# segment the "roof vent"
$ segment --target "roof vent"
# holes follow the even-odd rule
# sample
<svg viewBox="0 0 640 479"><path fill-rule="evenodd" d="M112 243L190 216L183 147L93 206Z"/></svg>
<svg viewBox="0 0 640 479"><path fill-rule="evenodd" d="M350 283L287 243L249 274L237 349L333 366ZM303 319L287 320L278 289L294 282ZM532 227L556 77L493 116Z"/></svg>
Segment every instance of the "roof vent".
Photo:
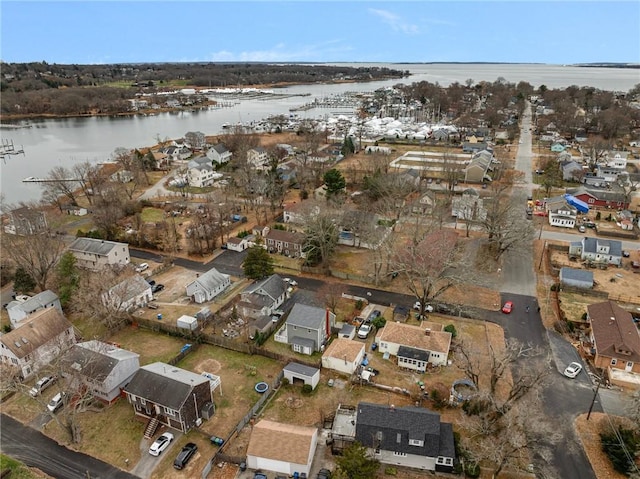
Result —
<svg viewBox="0 0 640 479"><path fill-rule="evenodd" d="M16 347L21 348L21 343L19 341L15 341L14 343Z"/></svg>
<svg viewBox="0 0 640 479"><path fill-rule="evenodd" d="M28 344L29 342L25 337L21 337L21 340L24 344Z"/></svg>

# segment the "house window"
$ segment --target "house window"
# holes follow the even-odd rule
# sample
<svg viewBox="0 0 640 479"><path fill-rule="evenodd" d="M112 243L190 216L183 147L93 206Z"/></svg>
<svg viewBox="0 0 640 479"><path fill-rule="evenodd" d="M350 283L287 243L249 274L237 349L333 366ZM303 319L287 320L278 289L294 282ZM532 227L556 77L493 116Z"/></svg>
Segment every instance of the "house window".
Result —
<svg viewBox="0 0 640 479"><path fill-rule="evenodd" d="M380 449L381 448L376 448L375 451L375 455L379 455L381 454Z"/></svg>
<svg viewBox="0 0 640 479"><path fill-rule="evenodd" d="M145 404L146 406L146 400L142 398L140 398L140 404L144 406Z"/></svg>
<svg viewBox="0 0 640 479"><path fill-rule="evenodd" d="M409 440L409 445L413 446L417 446L422 447L424 443L424 442L420 440L410 439Z"/></svg>
<svg viewBox="0 0 640 479"><path fill-rule="evenodd" d="M617 360L616 358L612 358L611 361L611 365L614 366L617 364Z"/></svg>
<svg viewBox="0 0 640 479"><path fill-rule="evenodd" d="M166 415L171 416L175 416L175 412L171 409L167 407L163 407L163 410Z"/></svg>
<svg viewBox="0 0 640 479"><path fill-rule="evenodd" d="M293 344L293 351L295 352L302 353L302 346L298 344Z"/></svg>
<svg viewBox="0 0 640 479"><path fill-rule="evenodd" d="M396 441L397 443L401 443L401 433L397 433L397 437Z"/></svg>
<svg viewBox="0 0 640 479"><path fill-rule="evenodd" d="M393 455L397 457L406 457L407 455L406 453L398 452L394 452L394 454Z"/></svg>

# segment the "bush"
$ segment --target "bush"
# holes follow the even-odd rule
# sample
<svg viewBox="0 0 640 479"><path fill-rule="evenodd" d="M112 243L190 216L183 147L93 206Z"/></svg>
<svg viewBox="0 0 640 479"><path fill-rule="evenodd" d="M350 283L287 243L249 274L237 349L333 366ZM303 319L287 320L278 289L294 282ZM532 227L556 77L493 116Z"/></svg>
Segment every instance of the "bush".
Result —
<svg viewBox="0 0 640 479"><path fill-rule="evenodd" d="M381 316L379 316L372 321L372 325L377 329L380 329L384 327L386 323L386 319Z"/></svg>
<svg viewBox="0 0 640 479"><path fill-rule="evenodd" d="M600 434L602 449L608 456L615 470L626 475L634 469L634 462L633 458L635 454L640 448L640 436L636 434L633 430L624 428L623 426L617 426L617 431L606 434L602 433Z"/></svg>
<svg viewBox="0 0 640 479"><path fill-rule="evenodd" d="M451 333L452 337L452 338L456 338L457 334L457 331L454 325L452 324L448 324L444 329L445 332L447 332Z"/></svg>
<svg viewBox="0 0 640 479"><path fill-rule="evenodd" d="M281 385L284 386L286 386L290 384L290 382L288 378L284 377L283 377L281 381Z"/></svg>
<svg viewBox="0 0 640 479"><path fill-rule="evenodd" d="M363 308L364 304L363 300L357 300L355 304L355 309L359 311L361 311Z"/></svg>
<svg viewBox="0 0 640 479"><path fill-rule="evenodd" d="M600 220L601 218L601 212L599 211L596 213L595 220Z"/></svg>
<svg viewBox="0 0 640 479"><path fill-rule="evenodd" d="M396 476L397 474L397 469L394 467L386 467L384 471L385 474L387 475Z"/></svg>
<svg viewBox="0 0 640 479"><path fill-rule="evenodd" d="M480 475L481 471L480 467L477 463L471 462L466 464L465 469L465 473L467 477L474 478L478 478Z"/></svg>
<svg viewBox="0 0 640 479"><path fill-rule="evenodd" d="M310 395L313 391L313 387L309 384L304 384L302 387L302 393L308 395Z"/></svg>

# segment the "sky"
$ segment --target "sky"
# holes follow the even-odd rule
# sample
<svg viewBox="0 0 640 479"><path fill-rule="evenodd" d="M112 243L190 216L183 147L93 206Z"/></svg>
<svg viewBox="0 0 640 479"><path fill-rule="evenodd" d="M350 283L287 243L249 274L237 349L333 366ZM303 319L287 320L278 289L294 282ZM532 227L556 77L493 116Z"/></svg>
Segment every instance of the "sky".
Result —
<svg viewBox="0 0 640 479"><path fill-rule="evenodd" d="M424 62L499 62L565 64L601 62L640 63L640 1L466 1L304 1L160 1L21 1L1 0L0 5L0 60L7 62L33 62L91 64L152 62L365 62L405 63Z"/></svg>

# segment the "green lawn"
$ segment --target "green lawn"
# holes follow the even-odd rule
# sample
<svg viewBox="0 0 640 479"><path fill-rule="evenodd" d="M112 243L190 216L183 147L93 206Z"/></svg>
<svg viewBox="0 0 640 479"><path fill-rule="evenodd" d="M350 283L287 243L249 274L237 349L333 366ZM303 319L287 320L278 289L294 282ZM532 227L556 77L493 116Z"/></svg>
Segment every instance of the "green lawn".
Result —
<svg viewBox="0 0 640 479"><path fill-rule="evenodd" d="M143 222L150 222L155 223L164 221L164 210L157 208L147 207L142 210L141 214L141 218Z"/></svg>
<svg viewBox="0 0 640 479"><path fill-rule="evenodd" d="M11 472L5 476L9 479L35 479L45 477L44 475L37 474L33 472L26 466L22 463L11 458L3 454L0 454L0 471L5 472L6 470Z"/></svg>

